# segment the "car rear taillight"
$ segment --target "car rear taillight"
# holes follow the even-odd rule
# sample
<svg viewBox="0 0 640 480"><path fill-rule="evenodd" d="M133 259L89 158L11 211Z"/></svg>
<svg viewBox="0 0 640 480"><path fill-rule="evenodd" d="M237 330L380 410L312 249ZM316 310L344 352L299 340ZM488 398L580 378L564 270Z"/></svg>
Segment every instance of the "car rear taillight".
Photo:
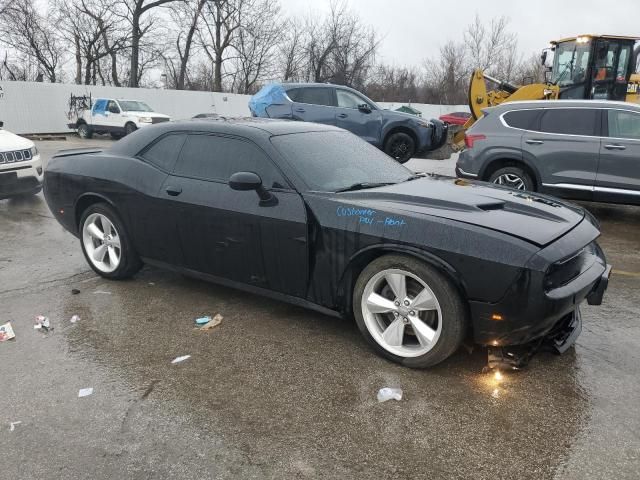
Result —
<svg viewBox="0 0 640 480"><path fill-rule="evenodd" d="M465 135L464 139L466 148L469 149L473 148L475 140L476 141L487 139L485 135L476 134L478 135L470 134L465 134Z"/></svg>

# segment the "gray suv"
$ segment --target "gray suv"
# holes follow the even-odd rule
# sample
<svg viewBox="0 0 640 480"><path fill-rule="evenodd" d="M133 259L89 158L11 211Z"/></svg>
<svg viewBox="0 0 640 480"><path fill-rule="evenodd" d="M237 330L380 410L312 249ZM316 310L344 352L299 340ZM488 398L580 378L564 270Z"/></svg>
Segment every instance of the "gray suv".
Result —
<svg viewBox="0 0 640 480"><path fill-rule="evenodd" d="M447 139L447 127L444 122L434 119L427 121L416 116L395 111L383 110L371 100L356 90L343 86L319 83L274 83L265 86L250 99L249 107L253 116L270 118L287 119L332 125L348 130L377 147L403 164L417 153L435 150L441 147Z"/></svg>
<svg viewBox="0 0 640 480"><path fill-rule="evenodd" d="M466 132L465 147L457 160L456 171L458 177L483 180L512 187L517 189L538 191L572 199L620 203L640 204L640 107L629 103L591 100L577 101L539 101L506 103L484 110L484 116Z"/></svg>

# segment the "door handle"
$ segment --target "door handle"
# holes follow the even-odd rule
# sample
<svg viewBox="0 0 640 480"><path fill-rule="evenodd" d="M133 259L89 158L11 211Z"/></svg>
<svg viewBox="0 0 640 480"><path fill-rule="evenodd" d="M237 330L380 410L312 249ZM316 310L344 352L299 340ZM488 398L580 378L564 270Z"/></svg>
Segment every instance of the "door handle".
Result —
<svg viewBox="0 0 640 480"><path fill-rule="evenodd" d="M297 112L304 113L305 111L305 109L300 107L299 107L294 110Z"/></svg>
<svg viewBox="0 0 640 480"><path fill-rule="evenodd" d="M530 139L531 140L527 140L524 142L530 145L539 145L544 144L544 142L540 140L536 140Z"/></svg>
<svg viewBox="0 0 640 480"><path fill-rule="evenodd" d="M165 190L168 195L173 196L177 196L181 194L182 192L182 188L180 187L167 186Z"/></svg>
<svg viewBox="0 0 640 480"><path fill-rule="evenodd" d="M612 150L626 150L626 146L622 145L612 144L608 144L604 146L605 149Z"/></svg>
<svg viewBox="0 0 640 480"><path fill-rule="evenodd" d="M347 114L343 113L336 115L340 118L347 118L348 116Z"/></svg>

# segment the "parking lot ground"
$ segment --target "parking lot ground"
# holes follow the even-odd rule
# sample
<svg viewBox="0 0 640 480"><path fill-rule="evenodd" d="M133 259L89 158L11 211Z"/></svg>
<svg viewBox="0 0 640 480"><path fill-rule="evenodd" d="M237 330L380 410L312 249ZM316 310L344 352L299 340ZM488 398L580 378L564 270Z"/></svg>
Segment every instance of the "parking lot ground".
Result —
<svg viewBox="0 0 640 480"><path fill-rule="evenodd" d="M0 478L41 479L257 478L532 479L636 479L640 470L640 304L640 208L584 203L602 222L602 245L615 269L602 307L583 307L584 328L575 348L561 356L538 354L525 371L505 374L501 382L483 372L485 351L461 351L440 366L422 371L406 369L377 357L365 343L354 324L285 304L147 267L131 281L111 282L97 277L84 261L78 241L56 223L40 194L28 199L0 201L0 323L11 320L17 339L0 344ZM225 317L221 325L207 334L193 329L194 318L218 313ZM385 385L403 388L403 400L377 404L376 391ZM47 334L32 329L35 315L49 316L55 329ZM60 142L39 142L44 156L63 146ZM427 171L431 161L411 160L409 167ZM78 399L78 390L93 386L93 395ZM172 366L172 358L191 354L188 360ZM111 142L96 139L79 146ZM75 324L68 321L73 314L82 318ZM432 165L446 170L447 161Z"/></svg>

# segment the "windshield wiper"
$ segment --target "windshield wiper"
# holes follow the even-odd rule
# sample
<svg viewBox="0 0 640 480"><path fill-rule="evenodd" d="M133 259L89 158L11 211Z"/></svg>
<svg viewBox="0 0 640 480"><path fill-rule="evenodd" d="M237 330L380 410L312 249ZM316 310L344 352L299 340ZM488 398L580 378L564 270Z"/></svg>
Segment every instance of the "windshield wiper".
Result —
<svg viewBox="0 0 640 480"><path fill-rule="evenodd" d="M346 187L339 189L335 191L336 193L352 191L373 188L395 184L395 182L358 182Z"/></svg>

